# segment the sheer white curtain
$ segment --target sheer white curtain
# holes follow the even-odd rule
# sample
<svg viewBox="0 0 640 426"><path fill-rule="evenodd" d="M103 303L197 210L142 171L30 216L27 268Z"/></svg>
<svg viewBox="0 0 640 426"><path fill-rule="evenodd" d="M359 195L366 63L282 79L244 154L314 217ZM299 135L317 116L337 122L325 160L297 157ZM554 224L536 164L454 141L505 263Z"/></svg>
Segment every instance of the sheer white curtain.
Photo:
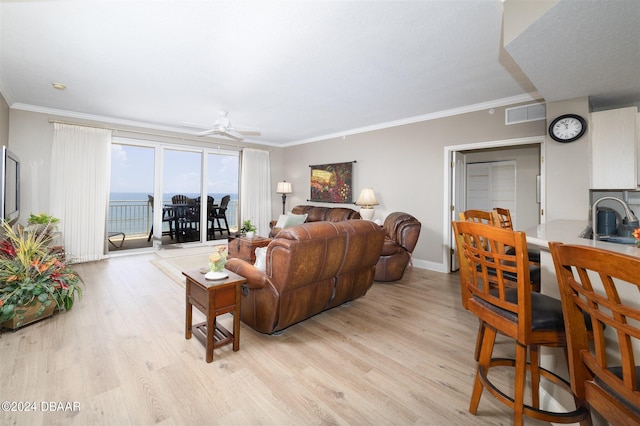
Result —
<svg viewBox="0 0 640 426"><path fill-rule="evenodd" d="M54 134L51 161L50 201L51 214L61 219L58 228L62 232L67 259L72 262L81 262L98 260L104 257L106 241L106 217L108 206L111 130L54 123Z"/></svg>
<svg viewBox="0 0 640 426"><path fill-rule="evenodd" d="M245 148L242 152L241 185L241 220L251 220L253 224L257 227L256 235L264 236L268 236L270 228L269 223L271 216L270 160L268 151ZM242 223L238 226L241 227Z"/></svg>

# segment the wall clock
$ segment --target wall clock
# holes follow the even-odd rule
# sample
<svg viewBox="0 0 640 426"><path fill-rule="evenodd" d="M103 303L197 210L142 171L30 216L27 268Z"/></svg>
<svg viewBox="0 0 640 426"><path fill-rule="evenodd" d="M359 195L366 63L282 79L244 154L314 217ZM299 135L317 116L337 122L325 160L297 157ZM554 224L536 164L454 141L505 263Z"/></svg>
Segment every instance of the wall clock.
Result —
<svg viewBox="0 0 640 426"><path fill-rule="evenodd" d="M586 120L581 116L573 114L566 114L558 117L552 121L549 127L549 136L556 141L563 143L573 142L583 136L587 128Z"/></svg>

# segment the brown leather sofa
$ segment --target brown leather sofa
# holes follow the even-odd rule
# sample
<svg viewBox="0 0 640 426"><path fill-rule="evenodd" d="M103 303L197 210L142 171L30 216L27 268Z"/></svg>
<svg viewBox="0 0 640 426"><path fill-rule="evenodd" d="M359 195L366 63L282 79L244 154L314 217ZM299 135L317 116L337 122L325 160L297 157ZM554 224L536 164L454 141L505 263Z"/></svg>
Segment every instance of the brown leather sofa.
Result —
<svg viewBox="0 0 640 426"><path fill-rule="evenodd" d="M359 212L349 208L333 207L323 207L307 205L295 206L291 211L292 214L306 214L308 215L305 223L323 221L337 222L352 219L361 219ZM277 221L271 221L270 226L271 230L269 236L273 237L283 228L276 228Z"/></svg>
<svg viewBox="0 0 640 426"><path fill-rule="evenodd" d="M364 296L372 285L375 265L379 258L384 241L384 233L381 227L370 221L355 220L336 222L312 222L286 228L279 232L266 249L266 270L262 271L241 258L229 258L225 268L245 277L247 281L243 286L241 306L241 321L260 332L271 334L326 310Z"/></svg>
<svg viewBox="0 0 640 426"><path fill-rule="evenodd" d="M408 264L411 258L411 255L417 243L421 228L421 223L414 217L406 213L400 212L395 212L388 215L385 219L383 227L386 235L384 244L380 258L376 265L375 272L375 281L396 281L401 279Z"/></svg>

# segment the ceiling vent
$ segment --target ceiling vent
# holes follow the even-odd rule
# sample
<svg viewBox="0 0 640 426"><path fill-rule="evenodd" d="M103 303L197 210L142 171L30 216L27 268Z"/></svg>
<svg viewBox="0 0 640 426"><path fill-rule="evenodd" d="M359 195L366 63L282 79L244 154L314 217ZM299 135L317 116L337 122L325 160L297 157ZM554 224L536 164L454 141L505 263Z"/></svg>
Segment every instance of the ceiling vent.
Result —
<svg viewBox="0 0 640 426"><path fill-rule="evenodd" d="M505 109L505 124L507 125L546 119L546 109L545 104L539 103L526 105L512 108Z"/></svg>

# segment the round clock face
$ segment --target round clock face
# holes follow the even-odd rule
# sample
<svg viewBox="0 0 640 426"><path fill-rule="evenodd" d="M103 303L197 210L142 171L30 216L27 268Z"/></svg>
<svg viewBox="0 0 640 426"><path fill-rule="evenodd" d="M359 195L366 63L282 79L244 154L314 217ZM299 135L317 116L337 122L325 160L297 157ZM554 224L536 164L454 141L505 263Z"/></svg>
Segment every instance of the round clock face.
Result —
<svg viewBox="0 0 640 426"><path fill-rule="evenodd" d="M567 143L568 142L572 142L583 136L587 129L586 121L580 116L572 114L565 114L553 120L549 128L549 134L551 138L559 142Z"/></svg>

